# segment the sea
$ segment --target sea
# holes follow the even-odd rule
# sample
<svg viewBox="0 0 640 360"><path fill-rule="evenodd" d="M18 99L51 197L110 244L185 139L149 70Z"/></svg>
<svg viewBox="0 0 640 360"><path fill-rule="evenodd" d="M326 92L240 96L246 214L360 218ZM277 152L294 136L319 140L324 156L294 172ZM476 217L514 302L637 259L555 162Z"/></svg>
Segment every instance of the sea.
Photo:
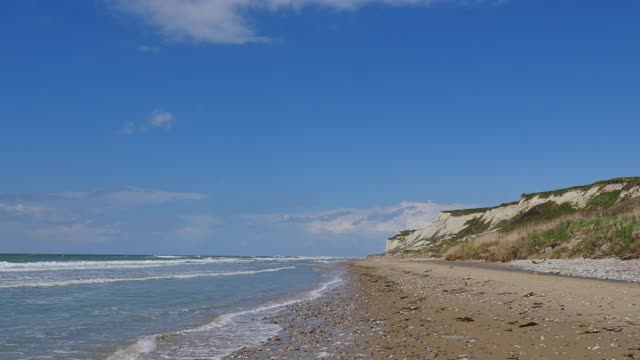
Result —
<svg viewBox="0 0 640 360"><path fill-rule="evenodd" d="M280 326L266 319L292 304L320 297L326 291L341 284L343 271L337 264L343 258L323 257L250 257L153 255L0 255L0 359L79 359L124 360L147 359L219 359L243 347L254 346L280 332Z"/></svg>

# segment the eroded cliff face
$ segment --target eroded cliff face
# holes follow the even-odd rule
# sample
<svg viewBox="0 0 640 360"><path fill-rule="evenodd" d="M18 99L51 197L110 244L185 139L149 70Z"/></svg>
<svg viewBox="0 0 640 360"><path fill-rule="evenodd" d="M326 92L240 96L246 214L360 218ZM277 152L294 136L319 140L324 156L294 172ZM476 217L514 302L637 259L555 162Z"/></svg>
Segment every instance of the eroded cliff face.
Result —
<svg viewBox="0 0 640 360"><path fill-rule="evenodd" d="M424 229L404 231L387 240L385 253L389 255L408 255L418 253L425 256L438 255L443 246L452 241L463 241L487 232L496 231L507 228L516 228L533 220L552 219L556 217L581 211L604 209L620 203L640 196L640 178L620 178L599 182L589 185L532 194L523 194L519 202L510 203L491 208L456 210L441 213L437 221Z"/></svg>

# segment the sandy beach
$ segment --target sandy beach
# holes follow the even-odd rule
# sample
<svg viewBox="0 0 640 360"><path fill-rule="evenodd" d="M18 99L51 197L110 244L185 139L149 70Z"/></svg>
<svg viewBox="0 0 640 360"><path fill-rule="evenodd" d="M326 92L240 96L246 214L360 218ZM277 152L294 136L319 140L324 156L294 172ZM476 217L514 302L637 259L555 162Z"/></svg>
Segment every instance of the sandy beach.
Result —
<svg viewBox="0 0 640 360"><path fill-rule="evenodd" d="M348 270L344 285L312 302L296 304L270 320L283 328L282 332L256 348L243 349L226 358L235 359L481 359L640 359L640 284L564 277L498 269L490 267L470 267L462 264L430 261L367 259L343 264Z"/></svg>

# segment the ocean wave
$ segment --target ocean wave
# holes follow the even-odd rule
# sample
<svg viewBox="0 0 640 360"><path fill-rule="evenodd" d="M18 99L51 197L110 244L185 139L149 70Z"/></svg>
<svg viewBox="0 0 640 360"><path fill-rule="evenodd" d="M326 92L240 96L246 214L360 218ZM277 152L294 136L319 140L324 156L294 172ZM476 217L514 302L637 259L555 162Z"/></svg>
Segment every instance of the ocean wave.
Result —
<svg viewBox="0 0 640 360"><path fill-rule="evenodd" d="M278 302L271 302L252 309L225 314L218 317L211 322L204 325L172 333L149 336L144 337L128 347L119 349L105 360L135 360L146 358L158 348L158 343L161 339L169 337L173 339L180 336L187 336L219 329L220 334L227 334L235 343L225 342L224 348L216 347L209 341L205 341L207 348L203 349L207 354L200 353L195 358L205 357L217 360L222 358L243 347L256 346L262 341L278 333L282 329L279 325L254 322L255 315L271 313L290 305L318 298L333 285L342 281L341 277L337 276L331 280L323 283L317 288L307 292L296 298ZM251 327L242 327L245 331L241 333L234 332L233 328L227 329L226 326L234 326L243 322L256 323ZM171 358L171 355L163 354L163 358ZM212 349L217 349L215 354L211 354ZM186 351L185 347L181 347L181 351Z"/></svg>
<svg viewBox="0 0 640 360"><path fill-rule="evenodd" d="M23 272L46 271L79 270L127 269L158 267L188 265L224 264L243 263L252 263L256 261L248 258L219 258L210 257L199 259L195 258L181 259L153 260L128 260L106 261L61 261L39 262L14 263L12 262L0 261L0 272Z"/></svg>
<svg viewBox="0 0 640 360"><path fill-rule="evenodd" d="M59 261L37 262L24 262L24 263L0 261L0 273L5 272L25 272L48 271L81 270L129 269L173 266L219 264L230 264L264 262L293 262L308 261L322 263L334 262L348 259L343 257L309 256L256 257L205 257L205 258L173 256L167 255L154 255L154 257L163 260L124 260L102 261Z"/></svg>
<svg viewBox="0 0 640 360"><path fill-rule="evenodd" d="M277 256L273 257L252 257L259 261L312 261L316 262L321 261L327 261L332 262L346 260L350 258L343 257L319 256Z"/></svg>
<svg viewBox="0 0 640 360"><path fill-rule="evenodd" d="M149 336L139 340L135 343L128 347L123 349L119 349L113 354L109 356L106 360L135 360L139 359L141 355L148 354L156 349L156 336Z"/></svg>
<svg viewBox="0 0 640 360"><path fill-rule="evenodd" d="M212 277L231 276L250 275L296 269L292 266L286 267L247 271L221 272L211 272L189 273L169 275L164 275L143 277L121 278L104 278L82 279L52 280L54 281L19 281L8 284L0 284L0 288L13 288L36 287L54 287L80 285L101 284L119 282L141 281L158 280L189 279L193 278Z"/></svg>
<svg viewBox="0 0 640 360"><path fill-rule="evenodd" d="M245 315L254 314L285 307L291 305L304 301L312 300L320 297L324 291L325 291L332 285L342 281L341 277L337 277L328 282L323 283L317 288L308 292L304 295L300 297L280 302L269 303L256 308L222 315L210 323L198 327L177 332L177 334L184 334L194 332L208 331L215 328L219 328L232 322L236 318Z"/></svg>

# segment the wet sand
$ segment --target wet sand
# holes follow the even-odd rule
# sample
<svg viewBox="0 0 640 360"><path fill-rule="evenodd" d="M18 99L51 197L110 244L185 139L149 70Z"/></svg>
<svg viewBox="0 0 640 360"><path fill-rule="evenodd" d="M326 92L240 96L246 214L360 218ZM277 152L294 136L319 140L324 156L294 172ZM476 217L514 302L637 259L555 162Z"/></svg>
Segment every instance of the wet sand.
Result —
<svg viewBox="0 0 640 360"><path fill-rule="evenodd" d="M229 359L540 359L640 359L640 285L636 284L561 277L426 261L368 259L350 262L343 265L349 270L345 284L317 300L292 306L271 320L283 326L282 332L259 347L242 350L231 355Z"/></svg>

